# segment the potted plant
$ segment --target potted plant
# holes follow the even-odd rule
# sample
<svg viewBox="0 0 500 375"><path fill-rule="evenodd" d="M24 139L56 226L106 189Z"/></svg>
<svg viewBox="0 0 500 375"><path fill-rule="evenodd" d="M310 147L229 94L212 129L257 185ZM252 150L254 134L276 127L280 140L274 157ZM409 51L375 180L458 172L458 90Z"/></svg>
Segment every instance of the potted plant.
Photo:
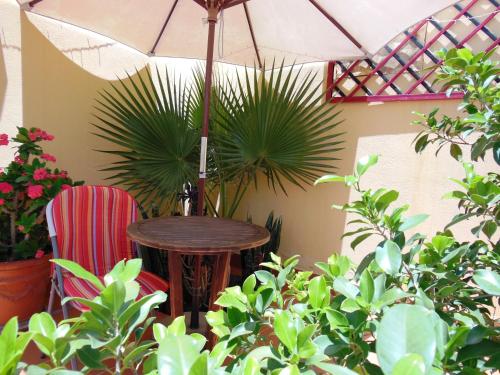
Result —
<svg viewBox="0 0 500 375"><path fill-rule="evenodd" d="M55 137L40 129L34 128L30 129L19 127L17 136L9 140L8 134L0 134L0 146L7 146L14 141L16 150L14 159L0 174L0 306L0 324L5 324L10 317L15 316L24 319L44 308L48 291L50 267L49 262L51 247L45 219L45 205L61 191L79 183L73 183L66 171L50 168L48 164L56 161L55 157L43 151L39 143L43 141L52 141Z"/></svg>

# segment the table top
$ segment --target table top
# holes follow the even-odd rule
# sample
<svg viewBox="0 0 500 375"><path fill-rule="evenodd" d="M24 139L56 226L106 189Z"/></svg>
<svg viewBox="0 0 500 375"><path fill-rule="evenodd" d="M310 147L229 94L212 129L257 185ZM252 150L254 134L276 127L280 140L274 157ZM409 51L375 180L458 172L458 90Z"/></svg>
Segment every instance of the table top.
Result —
<svg viewBox="0 0 500 375"><path fill-rule="evenodd" d="M128 225L127 234L129 238L143 245L165 250L201 255L218 254L228 252L235 252L260 246L268 242L270 238L268 230L258 225L230 219L201 216L169 216L144 220Z"/></svg>

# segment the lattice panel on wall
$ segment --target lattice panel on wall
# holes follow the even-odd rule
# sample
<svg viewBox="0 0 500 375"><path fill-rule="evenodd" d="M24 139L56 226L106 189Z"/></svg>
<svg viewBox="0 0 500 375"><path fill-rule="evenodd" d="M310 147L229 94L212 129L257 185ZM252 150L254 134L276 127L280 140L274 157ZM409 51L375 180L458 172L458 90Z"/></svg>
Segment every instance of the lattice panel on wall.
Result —
<svg viewBox="0 0 500 375"><path fill-rule="evenodd" d="M353 102L438 99L446 97L437 85L433 85L436 64L440 62L435 52L443 48L448 49L455 47L467 47L476 52L489 51L497 46L499 42L497 36L500 32L499 5L498 0L466 0L458 3L418 23L401 34L389 43L375 56L370 59L351 61L331 61L328 66L328 86L327 99L336 102ZM500 47L494 54L500 55Z"/></svg>

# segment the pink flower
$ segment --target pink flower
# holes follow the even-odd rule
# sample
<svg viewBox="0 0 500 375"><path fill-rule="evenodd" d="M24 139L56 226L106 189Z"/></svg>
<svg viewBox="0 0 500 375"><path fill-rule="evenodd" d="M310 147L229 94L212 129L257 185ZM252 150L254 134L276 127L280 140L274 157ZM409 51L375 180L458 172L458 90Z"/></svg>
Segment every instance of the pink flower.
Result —
<svg viewBox="0 0 500 375"><path fill-rule="evenodd" d="M68 178L68 172L64 170L63 170L59 173L58 177L63 178Z"/></svg>
<svg viewBox="0 0 500 375"><path fill-rule="evenodd" d="M0 134L0 146L8 145L9 143L9 138L7 134L3 133L4 134Z"/></svg>
<svg viewBox="0 0 500 375"><path fill-rule="evenodd" d="M41 158L47 161L56 162L56 158L52 155L47 153L45 153L41 155Z"/></svg>
<svg viewBox="0 0 500 375"><path fill-rule="evenodd" d="M19 225L18 228L19 231L22 232L26 229L25 228L23 225Z"/></svg>
<svg viewBox="0 0 500 375"><path fill-rule="evenodd" d="M33 185L28 187L27 192L28 196L32 199L35 199L41 197L43 194L43 186L41 185Z"/></svg>
<svg viewBox="0 0 500 375"><path fill-rule="evenodd" d="M38 249L35 254L35 258L38 259L42 258L45 254L43 250L42 249Z"/></svg>
<svg viewBox="0 0 500 375"><path fill-rule="evenodd" d="M54 139L54 136L38 128L32 128L28 135L31 141L36 141L40 139L42 140L51 141Z"/></svg>
<svg viewBox="0 0 500 375"><path fill-rule="evenodd" d="M15 156L14 161L17 164L22 165L25 163L25 159L24 161L20 156Z"/></svg>
<svg viewBox="0 0 500 375"><path fill-rule="evenodd" d="M4 205L5 201L3 198L0 198L0 206Z"/></svg>
<svg viewBox="0 0 500 375"><path fill-rule="evenodd" d="M71 189L72 187L72 186L67 184L63 184L61 187L62 191L63 190Z"/></svg>
<svg viewBox="0 0 500 375"><path fill-rule="evenodd" d="M13 191L13 186L7 182L0 182L0 192L6 194L7 194Z"/></svg>
<svg viewBox="0 0 500 375"><path fill-rule="evenodd" d="M42 131L41 138L44 140L48 141L52 141L55 137L53 135L46 133L48 132Z"/></svg>
<svg viewBox="0 0 500 375"><path fill-rule="evenodd" d="M38 181L41 180L45 179L49 177L49 175L46 169L44 168L38 168L34 171L33 176L34 180Z"/></svg>

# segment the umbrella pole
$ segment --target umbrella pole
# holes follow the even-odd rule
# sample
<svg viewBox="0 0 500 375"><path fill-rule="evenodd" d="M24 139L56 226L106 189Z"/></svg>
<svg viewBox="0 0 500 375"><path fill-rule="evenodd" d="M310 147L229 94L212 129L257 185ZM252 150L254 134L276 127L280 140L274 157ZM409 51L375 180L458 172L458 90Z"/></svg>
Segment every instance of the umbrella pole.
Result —
<svg viewBox="0 0 500 375"><path fill-rule="evenodd" d="M200 167L199 171L198 190L197 215L199 216L203 215L206 172L207 143L209 124L212 81L213 59L215 31L215 27L217 20L218 8L209 7L208 10L208 35L207 50L205 76L204 97L204 103L203 122L201 135Z"/></svg>
<svg viewBox="0 0 500 375"><path fill-rule="evenodd" d="M208 8L208 34L207 51L205 75L203 123L202 127L201 136L200 167L199 171L198 190L197 215L202 217L204 208L204 202L206 171L207 143L210 112L210 104L212 84L213 58L215 31L215 27L217 20L218 8L212 6ZM194 261L194 273L191 319L190 328L199 328L199 309L201 289L200 286L202 256L196 255Z"/></svg>

